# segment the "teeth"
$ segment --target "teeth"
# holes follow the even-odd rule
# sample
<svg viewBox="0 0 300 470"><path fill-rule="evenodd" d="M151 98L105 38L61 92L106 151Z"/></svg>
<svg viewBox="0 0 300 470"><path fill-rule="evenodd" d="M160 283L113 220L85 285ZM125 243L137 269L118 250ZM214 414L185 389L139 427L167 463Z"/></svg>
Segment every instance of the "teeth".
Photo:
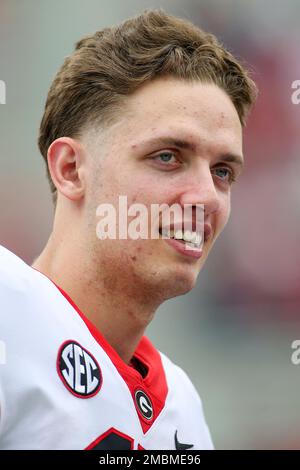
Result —
<svg viewBox="0 0 300 470"><path fill-rule="evenodd" d="M183 237L183 234L182 229L181 231L180 229L176 231L175 234L175 238L180 239L184 238Z"/></svg>
<svg viewBox="0 0 300 470"><path fill-rule="evenodd" d="M202 240L202 236L201 234L197 232L186 230L184 233L183 239L188 242L190 242L196 245L200 245L200 244Z"/></svg>
<svg viewBox="0 0 300 470"><path fill-rule="evenodd" d="M202 234L198 233L196 235L195 243L196 245L200 245L202 241Z"/></svg>
<svg viewBox="0 0 300 470"><path fill-rule="evenodd" d="M163 228L162 231L162 235L165 237L169 238L173 238L174 236L174 230L166 228Z"/></svg>
<svg viewBox="0 0 300 470"><path fill-rule="evenodd" d="M200 246L202 239L202 235L199 233L195 232L191 232L187 230L187 231L184 232L184 236L183 239L188 243L197 247Z"/></svg>
<svg viewBox="0 0 300 470"><path fill-rule="evenodd" d="M161 233L164 237L169 238L174 238L179 240L183 240L189 244L198 247L201 245L202 241L203 238L201 233L193 231L188 230L182 231L180 228L175 231L171 229L167 228L163 228Z"/></svg>
<svg viewBox="0 0 300 470"><path fill-rule="evenodd" d="M190 242L186 242L185 245L187 249L195 250L199 251L200 247L200 245Z"/></svg>
<svg viewBox="0 0 300 470"><path fill-rule="evenodd" d="M195 233L188 230L185 230L184 233L183 239L188 242L191 242L193 239L193 234Z"/></svg>

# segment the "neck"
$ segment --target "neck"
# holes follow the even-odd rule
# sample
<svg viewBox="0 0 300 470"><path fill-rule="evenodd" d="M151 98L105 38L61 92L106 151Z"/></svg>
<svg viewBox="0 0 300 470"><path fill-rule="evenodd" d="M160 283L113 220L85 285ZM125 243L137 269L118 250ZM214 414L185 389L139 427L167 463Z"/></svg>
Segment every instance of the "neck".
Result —
<svg viewBox="0 0 300 470"><path fill-rule="evenodd" d="M125 363L129 364L136 348L147 326L152 319L159 303L153 301L153 296L141 291L130 276L120 276L120 272L115 272L103 262L86 262L87 257L78 255L80 248L69 243L57 243L52 234L42 254L34 262L32 266L47 276L64 290L65 290L83 313L92 322L118 354Z"/></svg>

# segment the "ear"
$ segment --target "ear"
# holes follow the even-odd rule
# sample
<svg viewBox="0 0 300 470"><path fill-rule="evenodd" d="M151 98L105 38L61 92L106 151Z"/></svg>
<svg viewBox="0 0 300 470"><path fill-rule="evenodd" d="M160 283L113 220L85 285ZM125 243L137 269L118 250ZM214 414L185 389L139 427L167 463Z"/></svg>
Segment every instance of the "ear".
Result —
<svg viewBox="0 0 300 470"><path fill-rule="evenodd" d="M60 137L50 144L47 155L48 165L52 180L57 189L58 193L60 193L70 200L77 201L81 199L84 195L85 184L84 177L84 165L83 167L85 153L81 143L75 139L67 137Z"/></svg>

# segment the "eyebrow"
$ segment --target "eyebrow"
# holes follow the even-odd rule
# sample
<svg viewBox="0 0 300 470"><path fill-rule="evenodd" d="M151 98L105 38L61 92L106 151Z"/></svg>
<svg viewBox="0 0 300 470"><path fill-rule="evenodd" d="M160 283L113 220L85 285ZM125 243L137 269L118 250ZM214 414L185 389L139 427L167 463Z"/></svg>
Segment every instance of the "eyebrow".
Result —
<svg viewBox="0 0 300 470"><path fill-rule="evenodd" d="M195 144L183 139L176 138L165 136L167 137L159 137L151 139L142 143L142 145L159 144L174 146L181 149L193 151L195 152L195 148L196 148ZM242 156L229 153L227 153L220 156L219 160L233 163L241 167L245 166L244 165L244 160Z"/></svg>
<svg viewBox="0 0 300 470"><path fill-rule="evenodd" d="M227 162L231 162L241 167L241 169L244 165L244 159L240 155L230 154L226 154L221 156L220 160Z"/></svg>

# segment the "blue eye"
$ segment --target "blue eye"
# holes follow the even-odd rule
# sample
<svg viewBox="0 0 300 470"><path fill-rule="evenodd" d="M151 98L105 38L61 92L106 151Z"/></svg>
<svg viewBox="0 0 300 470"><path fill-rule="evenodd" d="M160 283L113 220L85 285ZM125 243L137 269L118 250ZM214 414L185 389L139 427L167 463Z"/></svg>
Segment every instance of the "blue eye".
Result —
<svg viewBox="0 0 300 470"><path fill-rule="evenodd" d="M170 152L161 152L161 153L153 157L154 159L158 159L163 163L170 163L171 158L174 157L175 159L174 153Z"/></svg>
<svg viewBox="0 0 300 470"><path fill-rule="evenodd" d="M224 167L218 167L220 168L216 168L214 171L217 176L223 180L227 181L231 183L236 180L235 179L234 174L232 170L228 168Z"/></svg>

